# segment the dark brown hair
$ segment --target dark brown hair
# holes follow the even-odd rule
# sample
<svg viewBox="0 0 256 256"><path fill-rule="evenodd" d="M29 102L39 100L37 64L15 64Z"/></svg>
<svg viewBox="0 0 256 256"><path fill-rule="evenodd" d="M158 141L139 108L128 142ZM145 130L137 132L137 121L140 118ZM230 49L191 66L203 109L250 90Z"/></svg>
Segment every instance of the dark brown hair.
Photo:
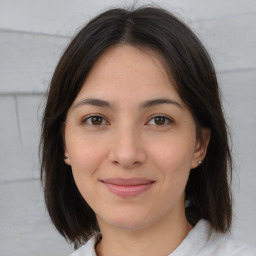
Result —
<svg viewBox="0 0 256 256"><path fill-rule="evenodd" d="M184 102L189 108L193 115L198 128L199 137L201 128L208 128L212 134L205 159L199 167L191 171L186 188L186 198L190 203L186 210L186 215L191 224L195 225L201 218L208 220L217 231L224 232L230 231L232 212L230 185L232 166L228 137L227 126L223 114L215 71L207 52L193 32L182 22L170 13L160 8L152 7L143 7L136 9L129 10L123 9L112 9L101 14L89 22L74 38L63 54L57 66L51 81L45 110L42 123L41 148L41 179L43 184L46 204L51 218L58 231L67 239L77 244L86 241L99 229L94 212L85 201L79 192L74 181L70 167L63 162L64 155L62 131L62 126L69 108L78 94L84 82L94 63L105 50L114 45L121 43L129 44L136 47L153 49L161 54L164 60L166 68L175 84L177 91Z"/></svg>

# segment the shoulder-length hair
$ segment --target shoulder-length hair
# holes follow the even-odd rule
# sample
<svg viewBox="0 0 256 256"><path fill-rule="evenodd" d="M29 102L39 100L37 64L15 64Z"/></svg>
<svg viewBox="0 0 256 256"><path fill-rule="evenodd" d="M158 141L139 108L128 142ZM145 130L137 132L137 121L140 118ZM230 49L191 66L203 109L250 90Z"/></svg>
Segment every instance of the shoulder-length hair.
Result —
<svg viewBox="0 0 256 256"><path fill-rule="evenodd" d="M230 188L232 165L227 128L221 105L218 84L215 71L208 53L193 32L179 19L167 11L160 8L150 7L142 7L137 9L128 10L124 9L111 9L101 14L89 22L74 38L63 54L56 68L50 84L46 106L42 122L42 128L40 148L41 156L41 178L43 185L46 204L51 218L58 231L67 239L75 243L80 243L88 240L93 234L99 230L94 212L80 194L75 184L70 167L64 163L64 145L62 131L68 109L74 101L94 63L105 50L114 45L123 43L142 48L150 48L160 53L164 60L167 72L175 83L175 87L181 98L188 107L192 113L197 127L197 135L199 139L202 128L210 129L211 137L206 156L202 164L198 168L191 170L188 182L185 189L186 199L190 201L190 205L186 209L186 217L193 226L202 218L208 220L217 231L226 232L230 230L232 214L232 204Z"/></svg>

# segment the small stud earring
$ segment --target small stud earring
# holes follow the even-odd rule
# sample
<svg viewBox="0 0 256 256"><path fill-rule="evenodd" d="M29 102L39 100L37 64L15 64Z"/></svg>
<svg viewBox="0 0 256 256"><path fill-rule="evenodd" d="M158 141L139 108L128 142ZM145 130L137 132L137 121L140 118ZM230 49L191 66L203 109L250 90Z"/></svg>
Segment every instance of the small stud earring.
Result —
<svg viewBox="0 0 256 256"><path fill-rule="evenodd" d="M198 164L201 165L202 163L202 161L198 161Z"/></svg>

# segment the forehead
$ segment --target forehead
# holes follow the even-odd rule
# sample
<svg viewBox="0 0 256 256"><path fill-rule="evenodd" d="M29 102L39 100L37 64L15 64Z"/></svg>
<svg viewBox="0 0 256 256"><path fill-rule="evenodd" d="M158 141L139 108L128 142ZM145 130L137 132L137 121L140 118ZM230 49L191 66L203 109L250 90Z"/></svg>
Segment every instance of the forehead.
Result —
<svg viewBox="0 0 256 256"><path fill-rule="evenodd" d="M142 94L146 97L162 97L164 94L172 92L177 98L178 96L169 75L166 71L166 66L165 62L160 54L152 49L146 48L144 49L125 44L118 44L106 50L95 62L92 68L86 78L82 88L76 100L75 101L86 95L93 96L103 97L113 96L121 92L127 96L132 92L136 95Z"/></svg>

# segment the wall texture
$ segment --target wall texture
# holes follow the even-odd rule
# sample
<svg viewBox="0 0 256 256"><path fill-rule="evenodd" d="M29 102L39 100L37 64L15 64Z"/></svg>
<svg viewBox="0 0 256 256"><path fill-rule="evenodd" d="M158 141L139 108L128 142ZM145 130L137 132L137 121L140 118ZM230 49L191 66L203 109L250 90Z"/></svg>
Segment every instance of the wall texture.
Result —
<svg viewBox="0 0 256 256"><path fill-rule="evenodd" d="M130 6L133 1L96 0L92 1L76 0L47 0L43 1L21 0L0 0L0 164L0 248L1 254L6 256L13 255L66 255L73 250L57 233L50 222L44 206L42 191L39 180L38 144L39 140L41 114L44 104L44 95L54 68L61 53L73 34L90 18L104 9L113 6ZM204 43L212 56L215 64L223 94L223 102L227 118L232 130L233 140L233 152L235 157L236 171L234 175L235 209L233 234L238 237L256 245L256 217L256 168L254 162L256 155L256 48L256 0L214 0L163 0L153 2L172 11L189 24ZM146 1L138 1L137 5L147 4L152 2Z"/></svg>

